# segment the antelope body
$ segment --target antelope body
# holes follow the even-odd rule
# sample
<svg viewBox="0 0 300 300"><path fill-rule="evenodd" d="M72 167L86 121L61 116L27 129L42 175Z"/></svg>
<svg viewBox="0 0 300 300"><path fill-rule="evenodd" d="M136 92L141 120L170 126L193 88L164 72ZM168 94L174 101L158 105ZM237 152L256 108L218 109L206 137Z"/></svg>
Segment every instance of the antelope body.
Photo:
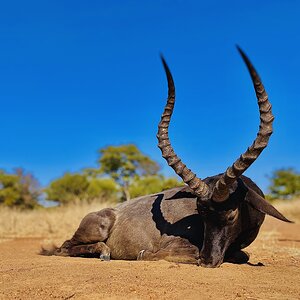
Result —
<svg viewBox="0 0 300 300"><path fill-rule="evenodd" d="M260 127L256 138L252 145L224 173L202 180L183 164L181 160L175 153L171 145L168 134L169 123L173 111L175 99L175 88L171 73L164 59L162 58L168 81L168 99L160 122L157 136L162 154L166 161L185 182L186 186L175 188L156 194L145 196L125 202L114 208L108 208L88 214L81 222L79 227L71 239L64 242L62 246L49 251L43 250L42 254L48 255L77 256L98 256L104 260L114 259L135 260L155 260L164 259L169 261L198 264L207 267L218 267L225 261L237 263L244 263L248 261L250 255L240 250L250 245L254 241L267 214L286 222L290 222L286 218L264 199L263 193L253 181L242 174L256 159L268 143L272 130L273 117L269 100L259 77L246 55L238 48L241 55L247 66L254 85L260 112Z"/></svg>

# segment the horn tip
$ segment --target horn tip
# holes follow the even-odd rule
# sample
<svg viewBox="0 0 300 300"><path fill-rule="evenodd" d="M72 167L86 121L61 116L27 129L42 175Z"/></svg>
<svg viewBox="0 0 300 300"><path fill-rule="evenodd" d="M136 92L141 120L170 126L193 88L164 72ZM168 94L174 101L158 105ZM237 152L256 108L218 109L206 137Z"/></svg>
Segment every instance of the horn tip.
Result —
<svg viewBox="0 0 300 300"><path fill-rule="evenodd" d="M164 57L162 53L160 53L160 57L164 68L167 74L171 73L170 72L169 68Z"/></svg>
<svg viewBox="0 0 300 300"><path fill-rule="evenodd" d="M287 220L283 220L288 223L295 224L295 222L290 220L286 218L285 219Z"/></svg>
<svg viewBox="0 0 300 300"><path fill-rule="evenodd" d="M239 52L243 51L242 50L241 47L237 44L235 44L236 47Z"/></svg>
<svg viewBox="0 0 300 300"><path fill-rule="evenodd" d="M248 60L246 54L245 53L237 43L236 45L235 45L238 51L244 60Z"/></svg>

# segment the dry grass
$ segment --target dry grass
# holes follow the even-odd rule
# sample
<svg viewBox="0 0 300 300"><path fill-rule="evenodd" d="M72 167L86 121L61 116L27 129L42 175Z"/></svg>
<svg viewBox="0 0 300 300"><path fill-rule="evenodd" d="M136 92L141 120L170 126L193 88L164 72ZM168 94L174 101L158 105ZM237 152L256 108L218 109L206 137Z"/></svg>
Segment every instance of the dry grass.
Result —
<svg viewBox="0 0 300 300"><path fill-rule="evenodd" d="M21 238L30 237L43 238L50 241L55 241L59 243L64 240L71 237L71 236L77 228L81 220L87 213L99 210L106 207L114 207L116 204L108 203L95 202L91 203L79 203L61 207L43 208L31 211L22 211L15 209L0 207L0 242L6 239L21 237ZM272 204L278 209L287 217L296 222L300 222L300 199L289 201L276 201ZM269 248L276 245L273 245L278 238L276 231L272 230L273 231L262 231L260 235L260 239L265 240Z"/></svg>
<svg viewBox="0 0 300 300"><path fill-rule="evenodd" d="M299 221L300 223L300 198L296 198L298 199L288 200L284 200L286 201L280 200L275 201L271 204L273 205L282 213L288 218L293 221L298 223Z"/></svg>
<svg viewBox="0 0 300 300"><path fill-rule="evenodd" d="M34 210L26 211L4 207L0 207L0 241L5 239L19 237L46 237L52 240L60 239L65 239L71 236L77 228L82 218L88 213L93 211L97 211L105 207L114 206L114 204L94 202L92 203L85 203L71 204L67 206L60 207L42 208Z"/></svg>

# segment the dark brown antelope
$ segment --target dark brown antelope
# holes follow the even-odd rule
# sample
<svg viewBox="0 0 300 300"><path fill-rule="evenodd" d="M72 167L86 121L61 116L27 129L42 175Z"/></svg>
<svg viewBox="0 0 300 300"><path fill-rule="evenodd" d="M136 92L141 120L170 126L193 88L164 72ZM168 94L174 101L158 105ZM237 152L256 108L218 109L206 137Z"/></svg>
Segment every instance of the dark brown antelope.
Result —
<svg viewBox="0 0 300 300"><path fill-rule="evenodd" d="M42 249L42 254L48 255L75 256L97 256L104 260L114 259L133 260L165 260L184 263L193 263L208 267L218 267L225 261L237 263L246 263L250 256L241 250L251 244L255 239L264 220L266 214L286 222L290 222L286 218L264 199L263 193L253 181L247 177L242 175L257 158L267 145L272 129L273 117L269 100L258 74L245 54L238 48L251 76L256 94L260 113L260 127L256 138L251 146L224 173L201 180L187 167L175 153L171 145L168 134L168 129L174 106L175 98L175 88L171 73L164 59L162 59L168 82L168 99L160 122L157 136L162 155L174 170L185 182L186 186L175 188L155 194L141 197L121 204L115 208L109 208L88 214L81 222L79 227L71 239L64 242L62 246L48 251Z"/></svg>

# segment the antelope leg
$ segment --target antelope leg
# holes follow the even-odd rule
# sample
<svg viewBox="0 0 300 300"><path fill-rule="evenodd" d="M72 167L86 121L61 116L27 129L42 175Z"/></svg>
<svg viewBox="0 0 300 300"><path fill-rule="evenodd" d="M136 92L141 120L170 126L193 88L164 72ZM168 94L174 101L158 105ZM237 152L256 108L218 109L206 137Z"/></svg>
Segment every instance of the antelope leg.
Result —
<svg viewBox="0 0 300 300"><path fill-rule="evenodd" d="M96 256L100 257L101 260L110 260L110 249L106 244L102 242L97 242L99 243L89 244L84 244L72 246L72 245L66 248L61 247L61 252L66 253L68 257L69 256ZM59 251L59 250L60 249L56 250Z"/></svg>
<svg viewBox="0 0 300 300"><path fill-rule="evenodd" d="M197 264L197 260L199 257L199 251L198 247L192 244L186 240L177 238L170 242L166 243L165 247L160 247L158 251L141 250L138 255L137 260L153 261L160 260L164 260L172 262L182 263Z"/></svg>

